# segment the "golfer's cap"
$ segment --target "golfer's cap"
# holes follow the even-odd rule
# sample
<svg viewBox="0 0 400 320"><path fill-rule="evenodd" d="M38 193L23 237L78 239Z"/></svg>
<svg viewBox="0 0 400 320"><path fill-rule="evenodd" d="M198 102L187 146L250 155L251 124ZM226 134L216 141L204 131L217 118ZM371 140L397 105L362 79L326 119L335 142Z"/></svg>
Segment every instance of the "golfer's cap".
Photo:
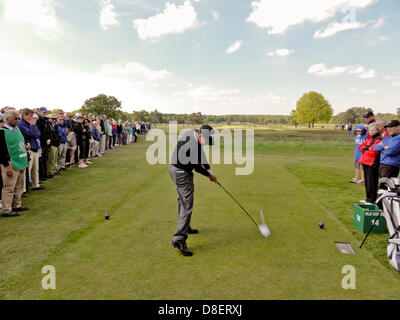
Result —
<svg viewBox="0 0 400 320"><path fill-rule="evenodd" d="M57 115L55 114L50 114L49 113L48 118L54 119L57 119Z"/></svg>
<svg viewBox="0 0 400 320"><path fill-rule="evenodd" d="M48 111L46 107L41 107L39 110L40 112L47 113Z"/></svg>
<svg viewBox="0 0 400 320"><path fill-rule="evenodd" d="M400 126L400 121L398 120L391 120L385 127L385 128L394 127Z"/></svg>
<svg viewBox="0 0 400 320"><path fill-rule="evenodd" d="M206 124L200 127L200 132L204 137L208 145L214 145L215 143L213 137L214 133L215 133L213 128L210 126Z"/></svg>
<svg viewBox="0 0 400 320"><path fill-rule="evenodd" d="M363 118L367 118L375 115L374 114L372 111L369 111L367 112L363 115Z"/></svg>

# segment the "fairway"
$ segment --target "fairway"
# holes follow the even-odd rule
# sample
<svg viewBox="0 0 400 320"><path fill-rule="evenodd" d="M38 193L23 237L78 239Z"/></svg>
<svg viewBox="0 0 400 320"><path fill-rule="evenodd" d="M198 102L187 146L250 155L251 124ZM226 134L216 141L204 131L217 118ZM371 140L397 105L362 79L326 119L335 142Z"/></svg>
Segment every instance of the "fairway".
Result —
<svg viewBox="0 0 400 320"><path fill-rule="evenodd" d="M261 224L259 210L263 210L266 222L272 233L268 239L263 238L252 222L218 186L199 174L195 174L195 203L191 225L200 230L199 234L189 236L188 247L193 250L193 257L183 257L170 243L177 224L177 196L166 165L149 165L146 160L146 150L150 143L141 135L138 143L118 147L99 159L94 159L92 167L82 170L74 168L45 183L47 190L31 193L22 203L32 209L17 218L0 219L0 299L255 299L398 299L400 291L400 276L389 264L386 257L386 235L371 235L363 249L357 249L364 236L352 226L353 204L364 198L364 187L347 182L354 174L352 166L354 144L347 133L328 130L302 130L295 131L255 130L255 171L249 176L235 176L236 165L213 165L213 170L221 183L238 199L257 222ZM56 268L56 290L42 290L42 268L47 264ZM355 266L356 274L356 290L342 289L342 268L347 265ZM350 242L359 254L355 255L341 254L335 245L335 241ZM327 228L320 230L317 224L322 221ZM110 220L103 219L108 212Z"/></svg>

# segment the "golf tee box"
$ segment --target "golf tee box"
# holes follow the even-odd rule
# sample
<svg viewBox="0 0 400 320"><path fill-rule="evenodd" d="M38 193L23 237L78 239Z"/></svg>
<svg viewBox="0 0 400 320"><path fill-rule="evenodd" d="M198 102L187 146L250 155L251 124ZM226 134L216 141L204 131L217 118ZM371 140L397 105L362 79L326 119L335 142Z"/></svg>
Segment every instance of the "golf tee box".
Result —
<svg viewBox="0 0 400 320"><path fill-rule="evenodd" d="M377 217L379 216L380 210L378 206L374 204L354 204L354 216L353 223L356 228L363 233L367 233L371 227ZM372 229L371 233L375 233L378 234L387 232L387 226L385 218L382 213Z"/></svg>

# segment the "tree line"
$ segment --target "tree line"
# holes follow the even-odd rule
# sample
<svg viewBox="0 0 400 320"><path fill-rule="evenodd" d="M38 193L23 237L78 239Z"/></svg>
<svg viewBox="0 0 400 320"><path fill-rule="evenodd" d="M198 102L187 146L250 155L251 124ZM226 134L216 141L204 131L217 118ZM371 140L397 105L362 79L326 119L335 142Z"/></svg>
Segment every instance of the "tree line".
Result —
<svg viewBox="0 0 400 320"><path fill-rule="evenodd" d="M156 109L150 112L145 110L132 111L131 113L122 111L121 106L121 102L115 97L101 94L86 100L80 109L72 112L90 113L106 115L109 118L136 121L149 122L157 124L166 124L171 121L175 121L179 124L226 123L226 124L237 123L248 123L256 125L294 125L305 124L313 128L316 123L325 124L329 123L338 124L355 124L363 122L362 116L368 111L374 111L370 108L360 107L352 107L345 111L333 116L333 110L328 100L320 93L312 91L303 95L296 103L296 109L292 110L290 115L205 115L200 112L185 114L161 113ZM400 119L400 108L397 108L397 114L385 113L376 113L376 119L380 118L388 120L396 119Z"/></svg>

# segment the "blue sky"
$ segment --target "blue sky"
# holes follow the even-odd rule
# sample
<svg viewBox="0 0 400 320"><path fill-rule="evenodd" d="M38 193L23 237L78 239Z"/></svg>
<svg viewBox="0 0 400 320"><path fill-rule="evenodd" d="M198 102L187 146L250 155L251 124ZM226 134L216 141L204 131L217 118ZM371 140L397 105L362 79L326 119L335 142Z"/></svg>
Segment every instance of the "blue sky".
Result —
<svg viewBox="0 0 400 320"><path fill-rule="evenodd" d="M289 114L302 94L311 90L321 92L330 102L336 114L352 106L372 107L377 112L394 112L400 105L400 65L398 59L400 32L400 4L398 0L251 0L169 0L0 0L0 105L11 105L18 108L44 106L72 111L79 108L87 98L103 93L116 96L120 100L124 111L159 109L163 113L248 114Z"/></svg>

